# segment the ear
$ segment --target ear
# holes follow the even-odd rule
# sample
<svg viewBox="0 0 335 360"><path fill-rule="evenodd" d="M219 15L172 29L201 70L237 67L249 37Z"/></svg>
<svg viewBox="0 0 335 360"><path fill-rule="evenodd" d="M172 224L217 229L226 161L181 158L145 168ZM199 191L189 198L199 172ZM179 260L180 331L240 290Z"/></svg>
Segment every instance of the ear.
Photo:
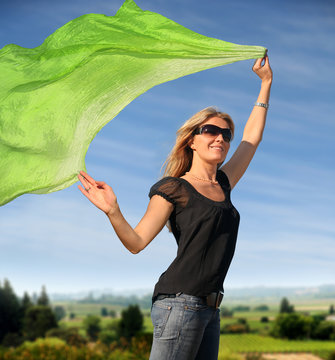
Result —
<svg viewBox="0 0 335 360"><path fill-rule="evenodd" d="M188 145L192 150L195 150L194 139L195 138L193 138L189 140Z"/></svg>

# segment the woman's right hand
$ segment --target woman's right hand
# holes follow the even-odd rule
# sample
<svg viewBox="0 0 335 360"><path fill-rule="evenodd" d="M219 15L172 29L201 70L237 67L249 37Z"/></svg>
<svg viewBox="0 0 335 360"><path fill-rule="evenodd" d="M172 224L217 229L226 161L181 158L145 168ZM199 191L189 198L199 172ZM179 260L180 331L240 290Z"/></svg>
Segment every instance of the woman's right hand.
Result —
<svg viewBox="0 0 335 360"><path fill-rule="evenodd" d="M262 81L271 82L272 82L273 75L272 70L269 63L269 59L267 55L263 58L256 59L256 60L252 68L253 71L259 76ZM263 60L264 62L262 66L262 64Z"/></svg>
<svg viewBox="0 0 335 360"><path fill-rule="evenodd" d="M80 171L80 174L78 174L78 178L83 186L78 185L79 190L97 207L108 215L114 211L118 209L117 199L111 187L104 182L96 181L86 173L84 171Z"/></svg>

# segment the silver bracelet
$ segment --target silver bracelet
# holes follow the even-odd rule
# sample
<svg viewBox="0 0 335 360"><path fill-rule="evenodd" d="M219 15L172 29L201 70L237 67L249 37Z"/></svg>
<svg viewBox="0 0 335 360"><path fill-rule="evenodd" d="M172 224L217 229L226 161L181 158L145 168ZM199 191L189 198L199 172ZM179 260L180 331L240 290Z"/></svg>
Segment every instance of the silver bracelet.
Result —
<svg viewBox="0 0 335 360"><path fill-rule="evenodd" d="M267 103L255 102L255 104L253 105L262 107L264 108L267 109L269 108L269 104Z"/></svg>

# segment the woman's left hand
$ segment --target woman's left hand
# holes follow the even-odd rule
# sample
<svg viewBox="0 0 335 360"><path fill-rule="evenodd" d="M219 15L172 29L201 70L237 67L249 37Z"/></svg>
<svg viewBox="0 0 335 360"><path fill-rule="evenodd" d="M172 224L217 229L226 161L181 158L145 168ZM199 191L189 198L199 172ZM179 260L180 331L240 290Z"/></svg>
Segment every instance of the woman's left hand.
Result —
<svg viewBox="0 0 335 360"><path fill-rule="evenodd" d="M269 59L267 55L263 58L257 59L254 64L252 68L253 71L259 76L262 81L267 81L271 82L273 77L272 69L271 68L269 63ZM264 60L264 64L262 65L263 60Z"/></svg>

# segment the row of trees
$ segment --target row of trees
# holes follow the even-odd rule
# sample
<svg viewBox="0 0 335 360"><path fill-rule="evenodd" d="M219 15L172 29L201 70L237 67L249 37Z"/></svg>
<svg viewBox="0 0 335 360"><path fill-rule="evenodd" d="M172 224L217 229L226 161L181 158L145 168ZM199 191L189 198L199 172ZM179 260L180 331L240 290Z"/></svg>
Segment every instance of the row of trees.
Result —
<svg viewBox="0 0 335 360"><path fill-rule="evenodd" d="M31 298L26 292L21 300L15 293L7 279L5 279L2 285L0 282L0 344L7 346L17 346L26 340L32 341L38 338L48 336L54 336L65 340L68 344L75 345L85 344L87 340L92 341L100 340L106 344L125 338L127 341L143 330L143 316L138 305L130 305L122 311L120 320L111 322L106 328L102 329L100 316L88 315L84 320L84 327L88 338L86 338L79 334L79 328L60 328L57 323L66 315L63 307L58 306L52 308L44 285L40 294ZM116 317L115 311L109 311L104 306L101 310L101 316L107 316Z"/></svg>
<svg viewBox="0 0 335 360"><path fill-rule="evenodd" d="M101 324L101 318L97 316L93 315L88 315L84 320L84 325L87 334L90 340L95 341L99 339L102 343L108 344L114 341L119 339L124 338L128 340L135 336L143 330L144 319L141 311L138 305L130 305L121 312L121 317L119 321L110 322L103 330Z"/></svg>
<svg viewBox="0 0 335 360"><path fill-rule="evenodd" d="M117 321L112 321L106 324L102 328L101 321L101 317L94 315L87 315L83 322L83 326L86 332L86 337L80 335L78 327L60 327L51 329L46 334L47 337L57 337L63 340L68 344L74 346L79 346L85 344L89 341L94 342L98 340L105 345L109 345L113 343L119 344L123 342L129 343L132 338L140 334L143 329L143 316L138 305L129 305L128 308L124 309L121 314L121 318Z"/></svg>
<svg viewBox="0 0 335 360"><path fill-rule="evenodd" d="M294 339L308 339L331 340L335 340L335 322L326 320L327 314L322 314L310 316L311 315L296 312L293 305L290 304L287 298L283 298L280 305L280 314L276 317L273 329L272 328L271 334L275 337ZM329 314L334 314L334 306L330 304Z"/></svg>
<svg viewBox="0 0 335 360"><path fill-rule="evenodd" d="M125 296L109 294L104 294L98 297L93 296L93 293L91 293L83 299L78 302L81 303L86 303L91 304L95 303L98 304L119 305L123 307L126 307L130 305L137 304L142 308L147 308L146 309L151 307L152 295L150 294L144 295L140 297L135 295Z"/></svg>
<svg viewBox="0 0 335 360"><path fill-rule="evenodd" d="M224 317L232 317L235 311L236 312L247 312L251 310L250 306L240 305L238 305L230 309L226 307L222 307L221 310L221 315ZM279 307L279 313L283 314L284 313L293 313L295 312L294 307L295 306L291 305L286 297L284 297L281 301ZM263 304L264 305L259 305L253 308L253 311L258 311L260 312L265 311L269 311L269 307L267 305ZM330 305L329 312L330 315L335 314L335 312L334 305Z"/></svg>
<svg viewBox="0 0 335 360"><path fill-rule="evenodd" d="M0 282L0 342L4 345L17 345L26 340L33 340L40 336L44 336L49 329L57 327L57 318L55 313L51 307L44 285L40 294L32 299L26 292L22 299L18 298L14 292L9 281L5 279L2 285Z"/></svg>
<svg viewBox="0 0 335 360"><path fill-rule="evenodd" d="M335 321L326 321L327 314L322 314L310 316L311 315L296 312L293 305L289 303L288 298L283 298L280 304L278 316L275 319L270 334L272 337L291 339L306 339L329 340L335 340ZM247 333L251 330L245 318L239 318L236 323L227 324L221 328L221 333ZM330 305L329 314L334 314L334 306ZM261 318L261 322L269 322L268 318L264 316Z"/></svg>
<svg viewBox="0 0 335 360"><path fill-rule="evenodd" d="M40 294L31 299L26 292L21 300L15 294L8 280L5 280L0 286L0 344L7 345L18 345L25 340L34 340L39 337L50 336L56 336L74 345L84 343L88 340L79 334L78 328L58 328L58 321L67 315L62 307L52 308L44 285ZM279 313L274 322L271 332L272 336L293 339L301 339L305 338L329 340L335 340L335 322L326 321L326 314L310 316L309 315L295 312L294 306L290 304L287 298L283 298L280 304ZM111 322L108 326L102 329L100 316L87 315L84 324L88 339L92 341L99 340L106 344L121 338L130 339L141 331L143 327L143 316L138 305L130 305L122 311L120 320ZM245 319L238 319L237 323L229 324L222 328L222 333L238 333L251 331ZM236 306L233 310L225 309L221 312L223 316L232 316L234 311L247 311L251 309L244 306ZM115 312L109 312L104 306L101 310L101 316L116 316ZM257 307L258 311L269 310L265 304ZM332 304L329 310L330 315L334 313L334 307ZM269 322L268 318L264 315L260 321Z"/></svg>

